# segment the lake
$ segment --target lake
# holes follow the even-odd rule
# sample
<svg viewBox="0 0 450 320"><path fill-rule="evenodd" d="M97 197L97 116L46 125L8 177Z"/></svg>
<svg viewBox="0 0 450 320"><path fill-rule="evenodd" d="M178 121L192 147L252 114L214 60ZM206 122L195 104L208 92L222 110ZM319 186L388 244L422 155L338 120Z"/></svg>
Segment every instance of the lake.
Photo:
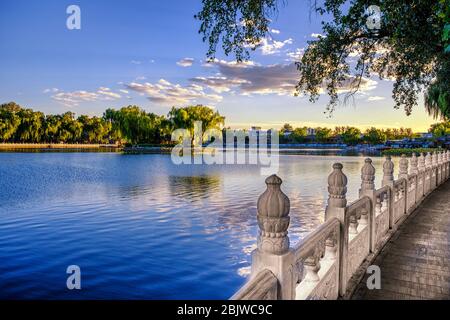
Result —
<svg viewBox="0 0 450 320"><path fill-rule="evenodd" d="M0 299L227 299L246 281L251 261L250 253L255 248L258 229L256 222L256 200L265 189L264 177L260 175L259 167L247 165L174 165L169 155L156 154L142 155L125 155L118 153L0 153L0 273ZM283 180L282 189L291 200L291 224L289 231L292 246L323 222L327 196L327 177L334 162L342 162L348 178L348 200L356 200L360 182L360 170L365 157L357 156L292 155L280 155L279 175ZM82 289L70 291L66 287L66 268L70 265L80 265ZM376 186L380 187L383 158L373 157L377 171Z"/></svg>

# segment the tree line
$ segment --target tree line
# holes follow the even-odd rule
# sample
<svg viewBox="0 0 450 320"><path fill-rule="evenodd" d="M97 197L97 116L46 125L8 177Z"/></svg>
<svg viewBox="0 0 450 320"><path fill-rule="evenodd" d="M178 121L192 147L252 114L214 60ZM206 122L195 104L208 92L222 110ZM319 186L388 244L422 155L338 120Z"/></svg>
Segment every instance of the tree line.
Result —
<svg viewBox="0 0 450 320"><path fill-rule="evenodd" d="M173 107L167 116L147 112L138 106L131 105L117 110L110 108L105 111L102 117L82 115L76 117L72 111L57 115L50 114L46 115L42 112L22 107L14 102L0 104L0 141L12 143L85 143L154 144L170 143L172 131L178 128L193 128L194 121L202 121L204 130L214 127L220 128L226 119L217 112L206 106L199 105L180 108Z"/></svg>
<svg viewBox="0 0 450 320"><path fill-rule="evenodd" d="M146 144L170 144L173 130L183 128L193 131L195 121L202 121L203 131L212 128L222 128L225 123L225 117L207 106L200 105L177 108L173 107L166 116L147 112L138 106L130 105L117 110L110 108L103 113L102 117L82 115L76 117L72 111L57 115L47 114L23 107L13 102L0 104L0 141L11 143L89 143ZM339 140L348 145L355 145L360 143L379 144L390 140L420 137L409 128L378 129L373 127L363 131L355 127L347 126L340 126L333 129L324 127L314 128L314 142L324 143ZM312 142L307 127L293 128L290 124L285 124L280 131L280 143L299 143ZM432 124L429 130L435 138L450 134L450 121Z"/></svg>
<svg viewBox="0 0 450 320"><path fill-rule="evenodd" d="M415 134L411 128L396 128L380 129L373 127L362 131L358 128L350 126L338 126L333 129L324 127L319 127L313 128L314 134L314 141L321 143L331 142L331 140L338 140L348 145L354 145L362 143L373 144L381 144L389 140L395 140L407 138L410 139L415 138L419 138L420 134L416 133ZM311 137L308 133L308 127L302 127L294 128L289 124L286 123L280 130L280 143L303 143L311 141ZM429 131L436 138L450 134L450 121L445 121L431 125Z"/></svg>

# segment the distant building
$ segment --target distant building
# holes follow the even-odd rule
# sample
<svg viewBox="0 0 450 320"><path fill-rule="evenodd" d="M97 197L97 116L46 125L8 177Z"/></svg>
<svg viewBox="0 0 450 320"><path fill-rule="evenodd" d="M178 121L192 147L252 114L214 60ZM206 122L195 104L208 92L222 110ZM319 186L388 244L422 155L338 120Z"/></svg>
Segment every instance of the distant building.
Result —
<svg viewBox="0 0 450 320"><path fill-rule="evenodd" d="M429 139L433 138L433 134L431 133L417 133L419 134L421 138L425 139Z"/></svg>
<svg viewBox="0 0 450 320"><path fill-rule="evenodd" d="M293 132L291 131L287 131L289 130L285 131L284 130L283 134L285 138L290 136Z"/></svg>
<svg viewBox="0 0 450 320"><path fill-rule="evenodd" d="M316 134L316 129L314 128L307 128L307 135L310 136L315 136Z"/></svg>

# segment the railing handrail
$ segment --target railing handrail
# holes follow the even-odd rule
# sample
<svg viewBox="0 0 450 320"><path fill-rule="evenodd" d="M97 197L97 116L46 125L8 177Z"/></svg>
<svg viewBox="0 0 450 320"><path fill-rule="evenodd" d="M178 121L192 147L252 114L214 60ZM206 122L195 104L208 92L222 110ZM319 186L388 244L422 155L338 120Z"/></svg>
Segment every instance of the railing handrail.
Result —
<svg viewBox="0 0 450 320"><path fill-rule="evenodd" d="M268 269L264 269L251 279L234 294L231 298L231 300L268 300L271 298L276 298L277 294L278 281L276 276Z"/></svg>
<svg viewBox="0 0 450 320"><path fill-rule="evenodd" d="M247 282L231 299L335 299L349 294L357 281L351 279L357 276L362 263L370 257L374 258L398 227L429 193L450 177L450 150L444 153L413 156L408 173L409 160L403 154L400 163L400 171L397 179L394 178L394 164L388 155L383 165L383 185L379 189L375 189L375 169L372 165L372 160L367 158L361 172L362 181L359 198L348 205L346 200L347 178L342 171L343 165L339 163L333 164L333 170L328 179L329 198L325 214L325 221L290 249L288 235L290 200L280 189L282 180L274 174L266 179L267 189L258 200L258 223L260 230L258 238L258 248L252 253L252 274Z"/></svg>
<svg viewBox="0 0 450 320"><path fill-rule="evenodd" d="M339 233L340 222L337 218L333 218L326 221L315 229L315 230L309 233L306 237L299 241L293 249L295 258L298 259L310 253L309 251L313 249L317 242L322 240L324 236L328 236L329 234L337 229Z"/></svg>

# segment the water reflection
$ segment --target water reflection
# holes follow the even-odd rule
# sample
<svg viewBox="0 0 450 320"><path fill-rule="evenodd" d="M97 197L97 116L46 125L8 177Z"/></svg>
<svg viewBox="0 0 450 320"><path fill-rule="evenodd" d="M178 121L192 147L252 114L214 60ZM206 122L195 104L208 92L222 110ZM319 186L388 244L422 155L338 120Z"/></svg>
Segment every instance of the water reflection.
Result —
<svg viewBox="0 0 450 320"><path fill-rule="evenodd" d="M258 229L256 221L256 200L265 189L264 178L257 166L234 165L222 166L176 166L170 160L170 155L123 155L115 153L0 153L0 271L0 298L55 298L74 299L123 298L138 299L229 298L244 281L249 272L251 251L255 248ZM291 223L289 234L293 245L323 222L327 196L327 177L334 162L342 162L348 178L348 201L356 200L360 182L360 170L365 157L298 155L281 155L279 175L283 180L282 189L291 199ZM82 267L85 291L77 293L65 291L65 268L72 263ZM376 184L380 185L383 158L372 158L377 171Z"/></svg>

